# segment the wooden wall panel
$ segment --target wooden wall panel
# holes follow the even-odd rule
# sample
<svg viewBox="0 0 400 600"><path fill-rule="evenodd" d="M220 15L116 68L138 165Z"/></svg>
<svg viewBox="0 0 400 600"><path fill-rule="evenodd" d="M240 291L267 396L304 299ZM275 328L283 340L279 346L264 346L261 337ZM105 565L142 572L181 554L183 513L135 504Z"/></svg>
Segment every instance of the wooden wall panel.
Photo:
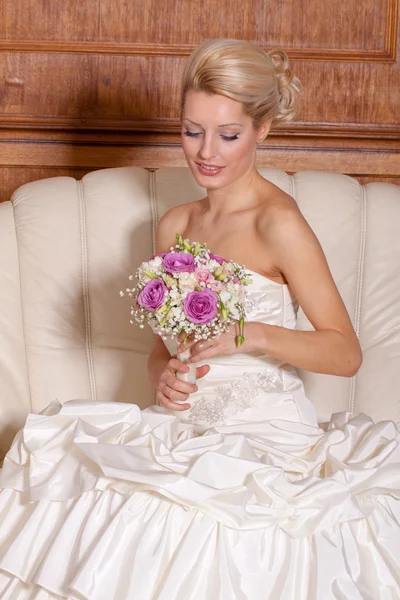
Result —
<svg viewBox="0 0 400 600"><path fill-rule="evenodd" d="M2 198L14 186L46 168L64 170L99 168L136 163L148 167L183 163L179 131L179 92L181 75L186 57L200 41L216 37L245 38L266 48L281 47L289 53L294 71L304 84L298 119L273 130L260 154L260 164L286 168L293 171L305 168L337 170L365 178L378 177L395 181L400 177L400 73L399 0L258 0L148 0L68 0L62 4L45 0L26 0L22 3L0 0L0 164L4 176Z"/></svg>
<svg viewBox="0 0 400 600"><path fill-rule="evenodd" d="M0 124L9 127L22 122L27 126L43 125L46 118L50 125L66 128L121 128L134 130L179 129L179 108L180 80L185 58L122 56L11 53L0 53L0 78L2 84ZM327 131L383 137L400 136L399 102L400 98L400 66L393 64L337 63L294 61L293 69L304 84L300 111L296 122L279 127L283 131L306 131L318 136Z"/></svg>
<svg viewBox="0 0 400 600"><path fill-rule="evenodd" d="M133 2L120 1L70 0L65 3L61 12L59 4L37 0L26 0L20 7L11 2L4 3L0 34L4 41L47 41L84 42L89 47L95 43L134 44L160 44L180 47L184 45L193 47L206 38L227 37L249 39L263 46L277 46L295 50L317 48L321 53L338 52L369 53L389 57L394 39L391 27L398 5L398 0L367 1L363 2L336 0L288 0L282 1L248 0L241 2L205 0L137 0Z"/></svg>
<svg viewBox="0 0 400 600"><path fill-rule="evenodd" d="M362 176L356 175L355 177L362 185L375 182L389 183L395 185L399 185L400 187L400 176L394 177L371 176Z"/></svg>

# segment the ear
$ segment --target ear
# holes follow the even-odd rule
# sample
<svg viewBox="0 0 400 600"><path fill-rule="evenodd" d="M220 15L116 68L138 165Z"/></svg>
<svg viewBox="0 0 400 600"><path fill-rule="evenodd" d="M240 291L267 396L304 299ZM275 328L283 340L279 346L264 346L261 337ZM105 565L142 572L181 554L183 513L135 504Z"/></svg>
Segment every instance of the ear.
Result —
<svg viewBox="0 0 400 600"><path fill-rule="evenodd" d="M267 136L271 127L272 120L270 120L265 122L259 127L257 141L258 143L262 143Z"/></svg>

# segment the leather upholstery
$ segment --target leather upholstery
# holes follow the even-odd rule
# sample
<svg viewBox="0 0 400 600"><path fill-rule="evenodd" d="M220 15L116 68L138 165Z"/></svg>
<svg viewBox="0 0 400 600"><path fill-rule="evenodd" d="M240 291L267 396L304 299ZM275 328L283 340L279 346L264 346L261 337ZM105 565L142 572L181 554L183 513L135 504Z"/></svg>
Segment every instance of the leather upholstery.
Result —
<svg viewBox="0 0 400 600"><path fill-rule="evenodd" d="M80 182L68 177L58 177L26 184L17 190L10 201L0 205L0 453L8 449L12 438L29 411L38 412L56 397L62 402L72 398L135 402L143 408L154 402L154 394L147 380L146 361L153 342L151 331L129 326L129 299L119 297L119 290L128 285L127 276L153 252L156 223L169 207L203 197L205 191L195 183L188 169L170 167L151 172L137 168L108 169L87 174ZM316 407L321 421L327 420L332 412L347 410L367 413L375 419L400 419L400 249L398 227L400 220L400 188L392 184L374 183L363 186L349 176L325 172L304 171L291 176L276 169L259 169L262 174L294 197L322 244L335 279L360 338L364 353L364 362L357 376L351 379L300 372L309 395ZM302 330L311 327L300 310L298 325Z"/></svg>

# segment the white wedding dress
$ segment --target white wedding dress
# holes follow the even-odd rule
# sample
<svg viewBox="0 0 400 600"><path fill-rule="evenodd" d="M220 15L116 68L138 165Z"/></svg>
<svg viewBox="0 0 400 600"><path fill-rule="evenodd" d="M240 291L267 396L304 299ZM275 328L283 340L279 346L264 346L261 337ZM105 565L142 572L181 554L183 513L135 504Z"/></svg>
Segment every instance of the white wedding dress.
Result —
<svg viewBox="0 0 400 600"><path fill-rule="evenodd" d="M134 404L71 401L64 404L53 403L39 415L31 414L9 450L0 477L0 600L344 600L400 600L400 433L394 422L373 423L367 416L337 413L326 431L318 427L314 412L294 368L254 353L219 357L210 361L211 372L198 382L200 390L190 398L191 410L173 413L158 405L142 411ZM295 327L297 306L289 288L254 273L246 308L248 319L290 328Z"/></svg>

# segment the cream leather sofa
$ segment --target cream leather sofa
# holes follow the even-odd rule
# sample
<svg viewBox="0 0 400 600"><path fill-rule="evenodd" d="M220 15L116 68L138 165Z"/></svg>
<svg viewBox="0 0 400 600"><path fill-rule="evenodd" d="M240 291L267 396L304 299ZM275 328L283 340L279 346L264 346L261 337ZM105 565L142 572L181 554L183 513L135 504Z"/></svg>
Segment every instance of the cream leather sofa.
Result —
<svg viewBox="0 0 400 600"><path fill-rule="evenodd" d="M129 299L119 297L119 290L128 284L127 278L140 262L152 254L157 221L168 208L203 196L204 190L196 185L189 171L183 168L165 168L152 172L137 168L122 168L92 172L79 181L65 177L43 180L24 185L14 193L11 201L0 205L0 449L5 452L29 411L38 412L56 397L62 402L72 398L135 402L143 408L153 403L154 394L147 380L146 363L152 340L152 333L129 325ZM307 392L315 404L321 421L328 419L331 413L346 410L370 414L375 419L400 419L400 187L376 182L363 187L353 178L337 174L307 171L291 176L274 169L260 169L263 175L295 197L301 209L320 240L363 347L365 359L358 375L352 379L301 372ZM300 310L298 328L311 327Z"/></svg>

